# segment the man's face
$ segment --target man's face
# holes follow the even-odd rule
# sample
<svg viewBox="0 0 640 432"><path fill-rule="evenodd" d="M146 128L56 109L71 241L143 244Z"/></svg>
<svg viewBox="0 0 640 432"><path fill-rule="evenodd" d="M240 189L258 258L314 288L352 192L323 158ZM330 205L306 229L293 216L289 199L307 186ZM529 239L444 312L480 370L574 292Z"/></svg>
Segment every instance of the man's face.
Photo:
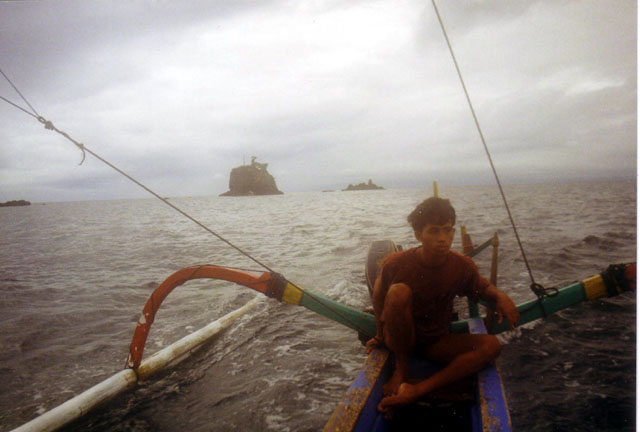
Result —
<svg viewBox="0 0 640 432"><path fill-rule="evenodd" d="M415 231L416 239L421 242L425 252L431 253L435 255L445 255L450 249L453 241L455 230L450 220L441 225L428 223L430 224L425 225L421 231Z"/></svg>

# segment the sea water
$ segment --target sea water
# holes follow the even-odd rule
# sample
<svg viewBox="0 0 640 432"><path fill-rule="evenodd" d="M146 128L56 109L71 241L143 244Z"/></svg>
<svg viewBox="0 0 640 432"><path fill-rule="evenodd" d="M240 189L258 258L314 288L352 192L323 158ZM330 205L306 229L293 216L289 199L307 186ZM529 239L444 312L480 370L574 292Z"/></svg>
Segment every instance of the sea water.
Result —
<svg viewBox="0 0 640 432"><path fill-rule="evenodd" d="M154 198L137 200L43 203L0 210L0 423L5 431L34 418L122 369L139 314L154 288L177 269L198 264L212 264L262 270L259 266ZM71 426L68 430L133 431L315 431L321 429L364 361L365 352L355 332L304 309L262 297L257 308L183 363L125 394ZM370 303L363 272L366 253L373 240L390 239L406 247L417 245L405 216L423 199L431 195L431 190L410 189L350 192L315 192L256 197L179 197L170 201L260 261L299 285L355 307L367 307ZM504 346L499 362L515 431L633 431L635 426L635 292L615 298L584 303L500 336ZM560 286L597 274L610 264L636 260L636 186L634 182L509 185L505 189L535 281L546 286ZM518 303L532 299L529 276L496 186L456 187L440 186L440 195L450 198L458 213L457 226L465 225L477 245L498 232L500 243L498 285ZM157 315L148 340L145 357L246 303L256 295L249 289L227 283L200 280L188 282L170 294ZM484 274L489 272L490 251L475 260ZM459 231L453 247L460 248Z"/></svg>

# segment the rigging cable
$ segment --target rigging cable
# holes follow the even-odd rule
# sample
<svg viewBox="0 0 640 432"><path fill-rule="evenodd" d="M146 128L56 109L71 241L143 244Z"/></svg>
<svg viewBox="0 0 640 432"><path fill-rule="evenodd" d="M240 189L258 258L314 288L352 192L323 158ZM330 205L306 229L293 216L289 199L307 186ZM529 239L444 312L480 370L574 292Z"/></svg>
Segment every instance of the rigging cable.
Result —
<svg viewBox="0 0 640 432"><path fill-rule="evenodd" d="M530 288L539 299L545 296L553 296L557 294L557 288L545 288L541 285L536 283L522 243L505 194L500 181L484 136L477 117L468 91L451 44L443 22L436 4L435 0L431 0L437 17L449 50L467 101L477 130L488 158L489 162L498 186L505 207L518 244L531 281Z"/></svg>
<svg viewBox="0 0 640 432"><path fill-rule="evenodd" d="M12 103L4 98L1 98L8 102L17 107L25 112L30 115L34 115L36 118L40 116L37 112L33 107L23 95L12 82L5 74L0 68L0 73L9 83L18 94L23 100L31 109L31 110L34 114L30 113L24 109Z"/></svg>
<svg viewBox="0 0 640 432"><path fill-rule="evenodd" d="M65 132L60 130L54 126L52 122L39 115L27 100L0 68L0 73L16 91L27 105L31 108L32 113L0 95L0 98L14 107L35 118L44 125L46 129L54 131L62 135L78 147L83 153L83 157L80 165L85 159L85 152L87 152L134 183L208 232L220 240L274 275L282 276L284 280L302 292L314 301L338 316L346 322L350 324L359 332L371 337L376 337L368 331L321 299L311 292L303 289L283 276L273 270L267 265L251 255L205 225L128 174L71 137Z"/></svg>

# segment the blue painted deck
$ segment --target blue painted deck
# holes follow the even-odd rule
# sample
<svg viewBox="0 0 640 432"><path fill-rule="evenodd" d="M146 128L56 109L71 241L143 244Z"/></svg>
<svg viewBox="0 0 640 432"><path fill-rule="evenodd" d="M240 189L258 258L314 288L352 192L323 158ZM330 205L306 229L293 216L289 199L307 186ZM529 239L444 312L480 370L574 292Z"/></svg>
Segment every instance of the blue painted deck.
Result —
<svg viewBox="0 0 640 432"><path fill-rule="evenodd" d="M385 350L374 350L368 357L362 369L325 426L324 431L353 431L364 432L374 431L407 430L407 425L411 425L411 430L428 430L435 426L447 430L483 432L511 432L510 417L501 379L496 367L492 365L483 370L468 382L470 389L469 398L458 401L447 401L439 403L419 402L396 412L393 421L385 419L377 410L377 405L382 397L382 385L391 376L392 356ZM437 370L437 366L430 362L422 359L412 359L411 376L418 379L425 379ZM480 334L487 332L481 319L470 320L469 333Z"/></svg>

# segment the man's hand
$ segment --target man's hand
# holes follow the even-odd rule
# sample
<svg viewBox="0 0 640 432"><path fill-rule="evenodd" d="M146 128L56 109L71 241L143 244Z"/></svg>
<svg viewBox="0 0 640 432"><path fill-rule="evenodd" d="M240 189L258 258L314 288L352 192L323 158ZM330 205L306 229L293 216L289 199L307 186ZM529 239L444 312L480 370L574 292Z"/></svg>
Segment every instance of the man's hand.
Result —
<svg viewBox="0 0 640 432"><path fill-rule="evenodd" d="M376 337L371 338L366 344L366 350L367 354L370 354L373 349L379 348L383 348L384 344L381 337L376 336Z"/></svg>
<svg viewBox="0 0 640 432"><path fill-rule="evenodd" d="M519 319L519 313L514 303L508 295L501 291L499 291L497 297L496 306L496 310L498 317L498 323L502 323L503 317L506 317L511 329L513 329L517 323Z"/></svg>

